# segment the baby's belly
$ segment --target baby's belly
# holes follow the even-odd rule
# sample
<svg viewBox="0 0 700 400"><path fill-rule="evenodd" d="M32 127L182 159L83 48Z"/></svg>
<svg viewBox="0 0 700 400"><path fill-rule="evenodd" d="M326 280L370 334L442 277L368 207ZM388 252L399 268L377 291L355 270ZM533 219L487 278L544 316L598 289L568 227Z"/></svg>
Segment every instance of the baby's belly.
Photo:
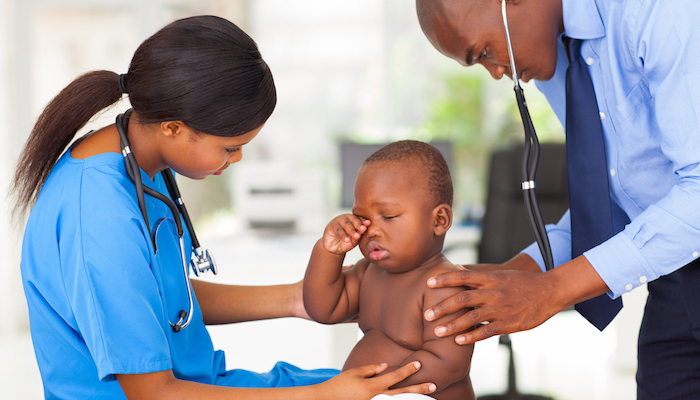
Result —
<svg viewBox="0 0 700 400"><path fill-rule="evenodd" d="M403 346L388 337L378 330L369 330L364 336L355 346L348 357L343 367L344 371L351 368L372 364L386 363L390 366L397 366L401 363L414 352L414 350ZM430 395L438 400L474 400L475 398L469 375L466 375L463 379L448 386Z"/></svg>
<svg viewBox="0 0 700 400"><path fill-rule="evenodd" d="M364 365L386 363L389 365L397 365L414 352L413 350L398 344L378 330L369 330L353 349L347 359L343 367L344 370Z"/></svg>

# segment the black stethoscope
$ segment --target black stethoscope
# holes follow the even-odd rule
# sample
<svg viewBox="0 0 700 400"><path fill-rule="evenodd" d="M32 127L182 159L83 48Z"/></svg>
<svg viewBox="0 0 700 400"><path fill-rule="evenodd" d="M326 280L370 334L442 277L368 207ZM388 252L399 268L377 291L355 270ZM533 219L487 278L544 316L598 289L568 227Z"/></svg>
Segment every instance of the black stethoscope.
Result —
<svg viewBox="0 0 700 400"><path fill-rule="evenodd" d="M546 270L551 270L553 266L553 259L547 233L536 196L535 189L535 179L539 158L540 146L517 74L514 59L506 12L506 0L501 0L503 21L505 29L512 76L517 103L524 128L525 136L525 144L522 162L522 180L521 187L523 191L524 200L529 220L545 264ZM532 147L533 152L532 157L530 153Z"/></svg>
<svg viewBox="0 0 700 400"><path fill-rule="evenodd" d="M173 331L178 332L188 326L192 318L194 306L192 285L189 276L188 267L185 257L182 221L183 218L191 238L193 250L191 259L192 269L195 275L211 270L216 275L218 270L214 259L207 249L202 249L198 241L188 213L180 194L176 181L170 168L166 168L161 173L169 193L174 201L161 193L143 185L139 166L131 150L127 135L129 118L133 110L129 109L124 114L120 114L116 119L116 126L119 133L122 151L124 157L127 174L135 185L139 207L143 216L153 244L154 250L157 254L156 237L160 225L167 219L163 218L157 222L153 233L151 233L144 196L145 193L161 201L171 210L179 239L180 255L188 293L189 305L189 311L181 310L178 316L179 320L175 323L170 322Z"/></svg>

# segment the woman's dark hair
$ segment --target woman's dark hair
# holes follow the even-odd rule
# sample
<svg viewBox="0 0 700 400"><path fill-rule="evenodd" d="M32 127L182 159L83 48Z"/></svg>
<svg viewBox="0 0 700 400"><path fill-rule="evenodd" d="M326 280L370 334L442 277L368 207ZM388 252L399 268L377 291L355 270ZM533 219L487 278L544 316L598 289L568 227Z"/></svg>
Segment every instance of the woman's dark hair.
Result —
<svg viewBox="0 0 700 400"><path fill-rule="evenodd" d="M182 121L196 131L217 136L239 136L257 128L269 118L276 104L276 92L271 72L263 60L254 40L230 21L214 16L197 16L176 21L166 26L142 43L133 56L128 73L121 77L115 73L107 71L93 71L80 76L59 93L47 106L36 122L22 153L15 174L12 191L16 198L14 216L21 216L34 203L43 184L56 162L75 135L95 114L120 100L123 90L128 93L130 102L142 122Z"/></svg>

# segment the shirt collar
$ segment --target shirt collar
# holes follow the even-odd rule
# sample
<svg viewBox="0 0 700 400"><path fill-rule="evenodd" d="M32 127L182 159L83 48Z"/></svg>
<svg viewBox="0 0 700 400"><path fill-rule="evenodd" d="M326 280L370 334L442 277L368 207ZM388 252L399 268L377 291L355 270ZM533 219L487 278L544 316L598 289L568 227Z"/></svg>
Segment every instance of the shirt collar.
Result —
<svg viewBox="0 0 700 400"><path fill-rule="evenodd" d="M562 10L564 27L566 36L583 40L600 38L605 36L605 29L598 5L596 0L562 0Z"/></svg>

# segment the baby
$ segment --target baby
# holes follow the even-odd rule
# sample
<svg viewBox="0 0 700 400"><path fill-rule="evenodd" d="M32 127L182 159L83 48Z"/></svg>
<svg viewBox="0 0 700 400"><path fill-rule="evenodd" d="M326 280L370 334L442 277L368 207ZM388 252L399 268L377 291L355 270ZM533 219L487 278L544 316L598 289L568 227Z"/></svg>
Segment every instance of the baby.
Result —
<svg viewBox="0 0 700 400"><path fill-rule="evenodd" d="M457 316L453 314L431 322L425 321L422 314L425 310L462 289L456 288L429 289L426 283L430 276L457 269L442 253L445 232L451 227L453 189L449 169L440 152L429 144L405 140L386 145L366 159L357 174L354 191L355 200L352 213L336 217L327 226L323 236L314 247L304 279L304 304L309 315L320 323L338 323L359 316L359 325L364 334L346 360L343 370L367 364L389 363L388 372L412 361L419 361L422 366L418 372L401 382L400 386L431 382L437 384L437 391L431 395L441 400L475 400L469 374L473 345L461 346L456 344L453 336L440 338L433 331L440 324L451 321ZM351 268L343 269L344 255L358 244L364 257Z"/></svg>

